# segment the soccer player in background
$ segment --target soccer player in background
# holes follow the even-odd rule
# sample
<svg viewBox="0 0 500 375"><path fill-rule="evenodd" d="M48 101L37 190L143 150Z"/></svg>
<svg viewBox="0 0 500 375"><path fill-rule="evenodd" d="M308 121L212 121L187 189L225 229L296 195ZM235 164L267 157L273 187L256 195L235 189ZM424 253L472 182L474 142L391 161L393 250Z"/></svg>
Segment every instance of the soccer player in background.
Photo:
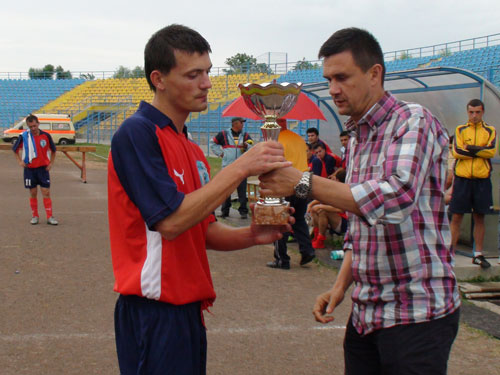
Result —
<svg viewBox="0 0 500 375"><path fill-rule="evenodd" d="M53 165L56 155L56 148L50 134L39 129L40 124L38 118L34 115L30 114L26 119L28 130L22 133L13 146L14 155L18 163L24 170L24 182L25 188L29 189L30 197L30 205L32 212L31 224L35 225L39 223L38 203L37 197L39 184L43 200L43 204L46 212L47 222L50 225L57 225L58 221L53 217L52 206L52 201L50 195L50 176L49 172ZM23 151L22 157L18 154Z"/></svg>

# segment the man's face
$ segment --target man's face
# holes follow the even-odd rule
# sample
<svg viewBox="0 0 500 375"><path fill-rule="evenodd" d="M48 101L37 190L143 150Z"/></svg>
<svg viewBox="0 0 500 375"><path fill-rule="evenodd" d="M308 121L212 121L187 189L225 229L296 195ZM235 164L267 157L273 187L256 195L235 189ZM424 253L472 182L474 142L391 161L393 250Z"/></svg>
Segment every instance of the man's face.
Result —
<svg viewBox="0 0 500 375"><path fill-rule="evenodd" d="M238 120L233 122L232 123L232 129L236 132L241 132L243 128L243 122Z"/></svg>
<svg viewBox="0 0 500 375"><path fill-rule="evenodd" d="M324 77L329 81L329 92L334 102L338 109L339 114L350 116L356 121L360 119L370 108L373 104L374 96L373 92L375 88L380 88L381 82L381 76L377 75L373 68L381 65L376 65L365 72L356 64L350 51L346 51L330 56L324 59L323 72Z"/></svg>
<svg viewBox="0 0 500 375"><path fill-rule="evenodd" d="M32 134L36 136L39 135L39 122L35 120L27 122L27 125L30 130Z"/></svg>
<svg viewBox="0 0 500 375"><path fill-rule="evenodd" d="M326 153L325 149L324 149L321 147L317 147L315 150L316 157L317 157L322 160L324 159Z"/></svg>
<svg viewBox="0 0 500 375"><path fill-rule="evenodd" d="M483 106L478 106L474 107L472 106L468 106L467 109L469 122L476 124L482 121L482 119L484 111L482 107Z"/></svg>
<svg viewBox="0 0 500 375"><path fill-rule="evenodd" d="M164 91L166 97L166 101L165 105L178 113L189 114L189 112L201 112L207 108L207 103L208 91L211 87L211 83L208 75L212 66L210 58L208 53L200 54L196 52L192 54L182 51L175 50L176 66L167 74L160 77L165 88Z"/></svg>
<svg viewBox="0 0 500 375"><path fill-rule="evenodd" d="M308 134L307 132L308 142L308 143L312 145L313 144L317 142L319 138L317 134L313 132L309 132Z"/></svg>
<svg viewBox="0 0 500 375"><path fill-rule="evenodd" d="M346 148L349 140L349 136L341 136L340 139L341 145Z"/></svg>

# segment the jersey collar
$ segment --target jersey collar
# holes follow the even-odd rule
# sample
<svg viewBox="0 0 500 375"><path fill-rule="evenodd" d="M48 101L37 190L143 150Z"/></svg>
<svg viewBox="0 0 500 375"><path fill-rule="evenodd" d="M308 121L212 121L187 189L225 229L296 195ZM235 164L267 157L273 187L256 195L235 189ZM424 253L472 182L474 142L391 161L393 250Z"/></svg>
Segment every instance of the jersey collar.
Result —
<svg viewBox="0 0 500 375"><path fill-rule="evenodd" d="M146 117L161 129L168 127L172 128L177 134L177 129L171 119L166 115L150 104L142 100L139 105L138 111L142 113ZM187 136L187 129L185 125L183 127L183 133Z"/></svg>

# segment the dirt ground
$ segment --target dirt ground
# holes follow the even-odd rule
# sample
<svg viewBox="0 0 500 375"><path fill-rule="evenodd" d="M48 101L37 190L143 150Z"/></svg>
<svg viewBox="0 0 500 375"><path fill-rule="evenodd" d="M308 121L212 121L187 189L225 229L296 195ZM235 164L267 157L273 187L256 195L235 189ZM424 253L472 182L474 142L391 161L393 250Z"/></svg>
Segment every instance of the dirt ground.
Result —
<svg viewBox="0 0 500 375"><path fill-rule="evenodd" d="M105 164L90 163L85 185L79 181L79 171L61 153L51 174L54 214L61 224L53 227L46 224L40 198L41 223L35 226L29 225L30 215L28 193L22 186L22 171L9 151L0 151L1 188L0 201L0 373L5 375L18 374L118 374L114 342L113 313L116 296L113 290L113 279L108 240ZM315 296L329 288L335 277L335 271L315 263L307 267L298 267L298 254L292 251L292 269L288 271L268 269L264 264L272 258L271 246L262 246L232 253L208 252L218 297L206 321L208 332L208 374L343 374L342 340L350 306L348 299L337 309L335 321L329 325L321 325L313 320L311 309ZM449 374L499 374L500 341L462 324L449 361Z"/></svg>

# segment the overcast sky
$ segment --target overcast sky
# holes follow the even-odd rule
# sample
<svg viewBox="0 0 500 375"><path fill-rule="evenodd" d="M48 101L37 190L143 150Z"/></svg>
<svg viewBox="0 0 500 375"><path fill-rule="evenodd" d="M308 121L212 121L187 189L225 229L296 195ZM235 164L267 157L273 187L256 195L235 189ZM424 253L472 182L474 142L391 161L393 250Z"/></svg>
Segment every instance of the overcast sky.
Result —
<svg viewBox="0 0 500 375"><path fill-rule="evenodd" d="M287 52L289 63L304 58L308 60L316 59L319 47L333 32L341 28L353 26L367 29L377 37L384 52L431 45L500 33L500 1L490 0L463 1L451 0L353 0L349 1L325 0L262 0L242 1L212 0L170 1L88 0L75 2L66 0L20 1L3 2L0 14L0 72L26 72L31 67L40 68L47 64L60 65L67 71L112 71L121 65L131 68L143 65L143 51L145 43L154 32L170 23L180 23L196 29L210 42L213 52L211 56L214 67L223 66L225 59L237 53L246 53L256 57L268 52Z"/></svg>

